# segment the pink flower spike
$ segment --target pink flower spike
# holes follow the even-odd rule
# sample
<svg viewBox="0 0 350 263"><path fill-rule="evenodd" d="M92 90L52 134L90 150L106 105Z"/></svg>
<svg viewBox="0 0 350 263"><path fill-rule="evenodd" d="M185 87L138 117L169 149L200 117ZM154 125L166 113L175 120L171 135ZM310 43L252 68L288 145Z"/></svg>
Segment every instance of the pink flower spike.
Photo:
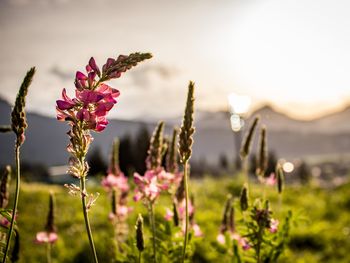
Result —
<svg viewBox="0 0 350 263"><path fill-rule="evenodd" d="M164 217L166 221L171 221L174 215L174 214L168 207L166 210L166 213Z"/></svg>
<svg viewBox="0 0 350 263"><path fill-rule="evenodd" d="M45 243L51 243L51 244L56 242L58 238L58 235L54 232L38 232L36 235L36 243L40 244Z"/></svg>

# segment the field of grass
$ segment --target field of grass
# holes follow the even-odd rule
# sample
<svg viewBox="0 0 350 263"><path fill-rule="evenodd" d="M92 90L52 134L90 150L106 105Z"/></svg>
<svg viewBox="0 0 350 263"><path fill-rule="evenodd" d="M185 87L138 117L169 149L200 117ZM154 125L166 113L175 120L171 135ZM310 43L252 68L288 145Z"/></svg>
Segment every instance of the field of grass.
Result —
<svg viewBox="0 0 350 263"><path fill-rule="evenodd" d="M293 220L288 248L278 262L350 262L350 197L349 193L350 183L331 189L323 189L316 187L291 185L286 187L283 197L283 205L279 204L275 188L265 188L265 196L271 200L271 207L277 213L273 216L282 219L288 210L293 210ZM69 196L66 189L61 186L23 183L21 190L19 205L18 221L21 241L20 262L45 262L46 249L44 245L34 244L35 234L44 229L48 207L49 191L54 190L56 198L56 223L58 228L59 240L53 247L52 254L53 262L91 262L91 254L86 234L80 199L76 197ZM207 178L191 181L191 191L195 197L196 210L195 219L204 233L204 237L194 239L194 253L193 262L228 262L222 250L215 240L219 229L223 207L228 193L238 198L243 183L235 177ZM102 188L90 180L89 191L102 193L90 213L91 224L97 251L100 262L111 262L114 254L113 229L108 219L110 208L108 196ZM147 210L142 203L134 203L130 195L130 204L134 210L128 219L129 227L129 242L133 244L134 232L134 226L138 211L144 215L147 230ZM156 212L157 221L162 221L165 213L165 205L172 207L169 196L163 196L157 203ZM260 187L251 186L251 196L258 196L264 194ZM146 246L151 246L150 235L146 232ZM130 258L126 262L134 262Z"/></svg>

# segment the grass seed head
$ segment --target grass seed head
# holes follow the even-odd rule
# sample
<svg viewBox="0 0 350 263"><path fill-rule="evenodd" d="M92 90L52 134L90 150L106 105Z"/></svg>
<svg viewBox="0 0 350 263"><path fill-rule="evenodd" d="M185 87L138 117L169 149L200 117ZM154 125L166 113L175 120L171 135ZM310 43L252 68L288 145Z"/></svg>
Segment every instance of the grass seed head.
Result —
<svg viewBox="0 0 350 263"><path fill-rule="evenodd" d="M49 209L47 219L47 223L45 228L48 233L56 232L57 230L55 224L55 200L53 192L50 192L49 205Z"/></svg>
<svg viewBox="0 0 350 263"><path fill-rule="evenodd" d="M259 117L255 117L255 118L249 130L246 135L241 147L240 154L242 159L246 158L249 155L251 146L253 140L254 132L259 121Z"/></svg>
<svg viewBox="0 0 350 263"><path fill-rule="evenodd" d="M246 211L248 208L249 204L248 189L246 184L245 184L242 189L240 197L240 206L242 211Z"/></svg>
<svg viewBox="0 0 350 263"><path fill-rule="evenodd" d="M15 104L11 114L12 129L15 134L16 134L17 138L16 144L18 146L22 145L25 139L25 131L28 125L27 124L25 109L25 101L28 91L28 89L32 81L33 77L35 73L35 67L32 67L27 73L22 83L16 98Z"/></svg>
<svg viewBox="0 0 350 263"><path fill-rule="evenodd" d="M139 251L142 252L144 249L145 248L144 243L143 225L143 219L141 214L139 214L137 220L135 227L136 231L136 245Z"/></svg>
<svg viewBox="0 0 350 263"><path fill-rule="evenodd" d="M180 130L179 139L179 148L180 160L183 164L184 163L190 159L192 153L193 135L195 131L193 124L194 106L194 82L190 81L188 88L188 90L187 101L182 125Z"/></svg>
<svg viewBox="0 0 350 263"><path fill-rule="evenodd" d="M277 178L277 187L278 193L282 193L284 186L284 175L282 166L279 164L277 164L276 167L276 171L275 171Z"/></svg>
<svg viewBox="0 0 350 263"><path fill-rule="evenodd" d="M160 167L161 165L162 160L163 144L163 138L164 122L159 122L154 131L150 141L150 147L149 145L148 155L146 163L147 163L147 168L150 170L154 170Z"/></svg>
<svg viewBox="0 0 350 263"><path fill-rule="evenodd" d="M262 127L261 129L260 136L259 149L258 154L257 165L256 174L259 176L264 177L267 169L268 163L268 159L267 142L266 127Z"/></svg>

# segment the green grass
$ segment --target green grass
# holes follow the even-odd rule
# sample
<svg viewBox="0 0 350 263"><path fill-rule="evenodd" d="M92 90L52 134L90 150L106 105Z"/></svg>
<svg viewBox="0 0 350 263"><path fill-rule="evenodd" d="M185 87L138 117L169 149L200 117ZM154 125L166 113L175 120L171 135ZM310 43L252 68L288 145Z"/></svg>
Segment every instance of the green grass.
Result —
<svg viewBox="0 0 350 263"><path fill-rule="evenodd" d="M350 262L350 197L349 193L350 183L333 189L322 189L317 187L295 186L288 186L283 195L283 206L278 205L278 197L274 188L266 188L265 196L272 201L271 206L276 213L272 216L282 219L288 210L293 210L293 222L289 245L279 262ZM21 243L20 262L45 262L46 245L39 245L34 243L36 233L43 230L45 225L48 207L49 191L54 190L56 198L56 222L58 229L59 239L53 248L53 262L89 262L92 257L88 243L81 206L80 198L69 196L65 188L51 185L23 183L21 190L19 204L18 221L21 237ZM230 192L235 198L239 196L242 184L239 179L226 177L217 179L208 177L204 179L191 181L190 188L195 197L196 211L195 218L204 233L204 238L199 238L195 240L194 262L222 262L225 258L215 242L217 236L226 195ZM113 230L108 218L110 207L108 196L101 187L88 185L88 191L101 193L96 204L89 213L94 238L98 255L100 262L112 262L113 252ZM138 212L142 213L147 222L147 211L142 203L134 203L130 195L130 204L135 209L128 219L130 238L134 237L134 226ZM164 196L159 201L156 208L157 220L161 220L165 211L165 206L172 207L169 196ZM255 185L251 185L251 196L257 197L263 194L262 190ZM147 246L151 246L150 237L147 232L145 241ZM237 215L241 214L237 208Z"/></svg>

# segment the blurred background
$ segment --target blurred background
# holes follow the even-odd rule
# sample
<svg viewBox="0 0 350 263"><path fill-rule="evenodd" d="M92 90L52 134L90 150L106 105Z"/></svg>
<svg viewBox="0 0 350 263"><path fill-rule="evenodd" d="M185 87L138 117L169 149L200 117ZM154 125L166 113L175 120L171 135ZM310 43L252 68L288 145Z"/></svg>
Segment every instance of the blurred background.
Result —
<svg viewBox="0 0 350 263"><path fill-rule="evenodd" d="M55 121L55 101L60 98L62 89L66 88L71 96L74 91L73 81L76 70L83 70L90 56L94 56L99 64L103 64L106 58L137 51L152 52L155 57L110 84L121 91L117 107L110 113L111 123L103 135L96 134L90 158L103 161L108 155L112 138L118 136L129 153L123 168L141 170L147 145L141 150L137 146L148 137L155 123L161 119L166 121L168 130L180 125L188 80L196 81L196 141L194 148L193 165L202 168L195 173L230 171L234 170L242 134L253 116L259 114L268 130L268 139L271 162L279 160L293 164L292 171L305 165L310 175L318 180L329 179L339 183L349 170L350 133L350 79L346 73L350 71L349 32L350 20L347 14L350 4L346 1L290 1L271 0L267 1L209 1L116 1L22 0L2 1L0 3L0 32L1 38L0 61L0 99L1 124L8 123L10 109L23 76L29 67L35 65L38 71L28 96L27 105L30 129L27 134L28 139L23 149L23 161L30 166L39 165L55 174L65 170L56 169L67 162L65 125ZM1 165L13 162L11 135L0 136Z"/></svg>

